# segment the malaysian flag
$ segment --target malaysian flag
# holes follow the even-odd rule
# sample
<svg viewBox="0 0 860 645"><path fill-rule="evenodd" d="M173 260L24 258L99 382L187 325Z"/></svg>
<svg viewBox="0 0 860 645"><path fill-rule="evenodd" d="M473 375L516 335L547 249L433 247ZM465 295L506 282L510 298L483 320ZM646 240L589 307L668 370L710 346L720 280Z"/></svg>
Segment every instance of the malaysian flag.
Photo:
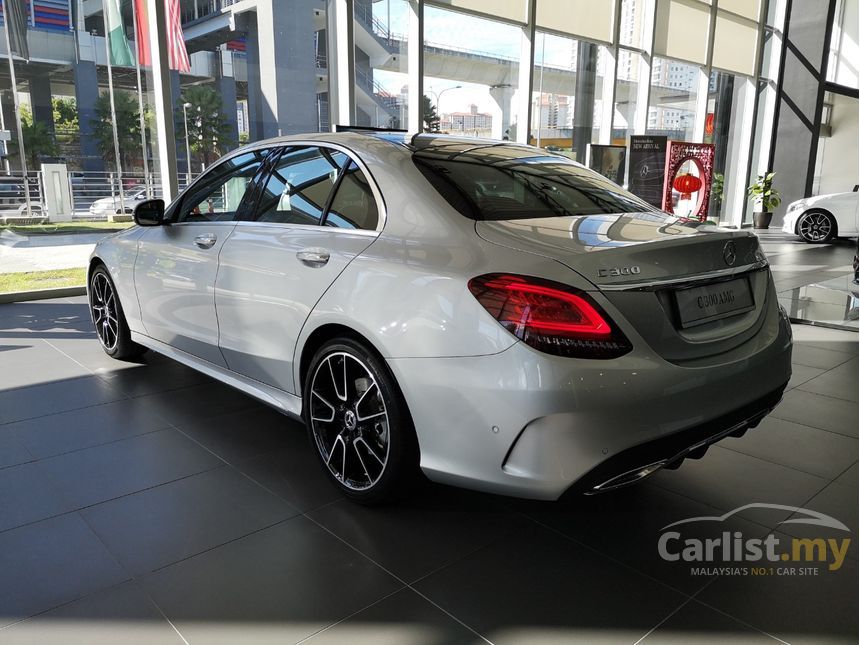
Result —
<svg viewBox="0 0 860 645"><path fill-rule="evenodd" d="M182 32L179 0L165 0L168 57L170 68L181 72L189 72L191 67ZM149 44L149 36L146 0L135 0L135 9L137 16L137 25L136 42L139 65L151 66L151 52Z"/></svg>

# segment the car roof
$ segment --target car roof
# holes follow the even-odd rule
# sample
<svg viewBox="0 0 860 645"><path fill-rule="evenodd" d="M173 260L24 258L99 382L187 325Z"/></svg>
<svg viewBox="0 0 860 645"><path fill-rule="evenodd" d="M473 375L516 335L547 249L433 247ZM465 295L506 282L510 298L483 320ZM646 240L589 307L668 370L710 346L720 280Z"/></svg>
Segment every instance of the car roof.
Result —
<svg viewBox="0 0 860 645"><path fill-rule="evenodd" d="M569 163L576 163L566 156L534 146L515 142L433 133L408 134L402 131L390 131L374 129L364 130L358 128L339 132L321 132L283 136L255 142L233 152L239 153L275 145L287 145L298 142L306 142L340 144L359 153L383 143L398 147L425 159L472 160L480 159L484 163L489 162L510 161L530 159L545 161L552 160Z"/></svg>

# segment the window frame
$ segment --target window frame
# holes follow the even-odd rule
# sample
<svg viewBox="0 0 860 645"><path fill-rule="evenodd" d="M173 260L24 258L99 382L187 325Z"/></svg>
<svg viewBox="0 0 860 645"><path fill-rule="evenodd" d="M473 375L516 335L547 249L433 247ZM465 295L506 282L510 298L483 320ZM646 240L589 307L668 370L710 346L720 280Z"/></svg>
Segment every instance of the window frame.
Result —
<svg viewBox="0 0 860 645"><path fill-rule="evenodd" d="M261 169L265 173L255 177L254 199L249 212L245 213L246 216L235 222L238 226L252 225L256 226L289 228L299 230L322 230L349 234L353 235L376 236L381 233L387 220L387 213L383 196L371 172L355 152L341 145L325 141L316 141L305 139L277 142ZM343 153L348 159L339 172L328 197L319 223L307 224L276 222L260 222L255 220L258 208L257 197L259 191L269 180L272 167L285 151L304 147L314 147ZM324 225L329 208L347 168L351 163L355 163L357 167L365 176L375 199L378 213L378 221L375 229L352 229L336 227L328 227Z"/></svg>
<svg viewBox="0 0 860 645"><path fill-rule="evenodd" d="M263 172L267 172L269 162L277 147L261 142L261 145L250 148L239 149L228 155L224 156L188 185L170 206L165 218L173 226L200 225L234 225L242 221L249 208L254 208L260 178ZM260 166L253 175L239 204L236 211L236 217L230 220L196 221L176 221L187 199L211 180L221 166L237 157L250 153L265 150L270 147L269 153L262 160Z"/></svg>

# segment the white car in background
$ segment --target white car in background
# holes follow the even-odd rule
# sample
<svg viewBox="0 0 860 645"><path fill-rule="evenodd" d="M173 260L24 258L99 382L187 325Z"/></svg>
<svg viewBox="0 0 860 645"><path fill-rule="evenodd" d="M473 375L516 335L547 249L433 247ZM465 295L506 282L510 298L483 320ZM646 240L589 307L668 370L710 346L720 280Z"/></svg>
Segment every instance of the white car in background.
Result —
<svg viewBox="0 0 860 645"><path fill-rule="evenodd" d="M839 237L854 237L858 235L858 193L855 185L855 191L849 192L821 195L805 198L791 203L787 209L782 229L784 233L795 234L808 243L828 243Z"/></svg>
<svg viewBox="0 0 860 645"><path fill-rule="evenodd" d="M123 208L120 207L120 200L119 196L107 197L96 200L92 203L89 209L90 214L94 216L107 216L113 214L132 214L135 206L139 203L147 198L146 189L143 187L135 187L124 190Z"/></svg>

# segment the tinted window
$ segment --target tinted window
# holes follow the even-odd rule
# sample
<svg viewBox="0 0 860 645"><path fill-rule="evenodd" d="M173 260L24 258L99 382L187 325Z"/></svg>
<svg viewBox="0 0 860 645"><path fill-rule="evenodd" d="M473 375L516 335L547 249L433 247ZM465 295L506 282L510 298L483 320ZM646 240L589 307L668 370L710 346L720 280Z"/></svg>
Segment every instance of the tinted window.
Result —
<svg viewBox="0 0 860 645"><path fill-rule="evenodd" d="M325 225L334 227L355 229L376 230L379 216L376 201L372 192L367 178L354 162L350 162L338 187L325 220Z"/></svg>
<svg viewBox="0 0 860 645"><path fill-rule="evenodd" d="M194 186L183 199L176 220L180 222L231 221L237 219L237 212L250 182L259 169L268 154L269 150L259 150L236 156L221 163L208 172L201 182Z"/></svg>
<svg viewBox="0 0 860 645"><path fill-rule="evenodd" d="M577 215L608 214L630 212L653 211L653 207L596 173L559 158L551 157L509 159L488 157L482 161L481 155L473 152L468 160L442 159L435 155L427 159L418 154L413 157L417 166L434 187L454 208L467 217L479 220L502 220Z"/></svg>
<svg viewBox="0 0 860 645"><path fill-rule="evenodd" d="M297 224L319 224L330 194L341 168L348 159L342 152L312 147L285 150L275 164L260 197L256 221Z"/></svg>

